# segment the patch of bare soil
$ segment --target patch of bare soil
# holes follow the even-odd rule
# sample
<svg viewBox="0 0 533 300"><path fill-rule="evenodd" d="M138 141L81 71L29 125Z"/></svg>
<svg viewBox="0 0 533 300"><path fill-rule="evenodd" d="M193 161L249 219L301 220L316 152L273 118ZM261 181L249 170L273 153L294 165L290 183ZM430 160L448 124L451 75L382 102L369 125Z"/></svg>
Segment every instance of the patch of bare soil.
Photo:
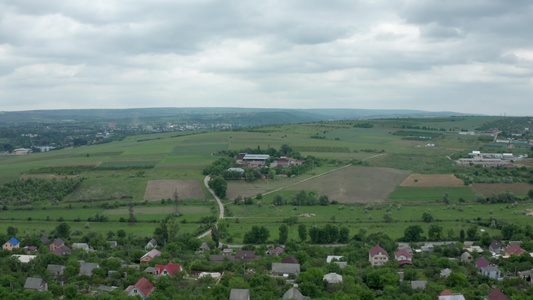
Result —
<svg viewBox="0 0 533 300"><path fill-rule="evenodd" d="M196 180L151 180L148 181L144 196L144 200L154 201L164 199L200 199L205 197L200 181Z"/></svg>
<svg viewBox="0 0 533 300"><path fill-rule="evenodd" d="M476 193L480 194L486 197L493 195L491 194L496 194L504 192L511 192L517 195L527 195L529 190L533 189L533 185L525 183L498 184L483 184L473 183L472 187Z"/></svg>

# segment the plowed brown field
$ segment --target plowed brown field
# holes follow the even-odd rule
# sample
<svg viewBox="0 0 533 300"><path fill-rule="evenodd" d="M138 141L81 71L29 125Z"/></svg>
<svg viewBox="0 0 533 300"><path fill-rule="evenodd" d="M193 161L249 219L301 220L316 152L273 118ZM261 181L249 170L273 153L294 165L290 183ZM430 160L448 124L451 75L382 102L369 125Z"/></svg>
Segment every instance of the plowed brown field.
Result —
<svg viewBox="0 0 533 300"><path fill-rule="evenodd" d="M164 199L174 199L177 190L178 199L200 199L205 197L200 181L196 180L151 180L148 181L144 196L144 200L148 200L153 201Z"/></svg>

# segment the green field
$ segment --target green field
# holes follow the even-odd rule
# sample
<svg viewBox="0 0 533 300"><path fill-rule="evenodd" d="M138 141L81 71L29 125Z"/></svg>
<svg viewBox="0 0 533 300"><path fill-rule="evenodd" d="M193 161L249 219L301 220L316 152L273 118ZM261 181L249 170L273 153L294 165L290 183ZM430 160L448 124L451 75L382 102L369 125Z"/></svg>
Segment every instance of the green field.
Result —
<svg viewBox="0 0 533 300"><path fill-rule="evenodd" d="M532 202L521 202L513 210L504 205L482 205L475 203L476 193L469 187L434 188L398 187L401 180L411 172L423 174L453 174L458 168L448 156L478 149L484 144L474 136L461 135L446 131L474 130L486 122L501 119L493 117L424 118L368 120L374 124L374 128L353 128L359 120L279 125L228 131L188 134L175 132L128 136L124 140L103 144L34 154L26 156L0 156L0 184L8 183L33 170L52 165L65 166L102 163L97 167L78 174L85 179L78 188L64 198L63 202L84 199L106 199L113 196L115 200L71 204L72 210L64 203L44 208L42 203L20 207L6 205L6 210L0 212L0 231L14 225L21 231L45 229L52 230L61 217L75 229L87 232L83 227L89 218L97 214L107 216L109 222L90 222L90 230L104 231L122 229L134 234L150 236L155 225L173 210L173 206L153 202L141 205L148 180L182 180L191 179L203 180L202 170L218 158L215 154L222 150L231 150L280 148L285 143L302 154L327 159L323 165L318 165L312 170L294 177L251 182L233 181L228 182L228 204L238 195L249 196L280 190L264 196L261 207L254 205L228 205L234 215L228 220L234 241L241 242L245 232L254 225L261 224L271 229L271 240L278 235L277 229L285 218L307 214L316 214L308 217L298 217L298 221L309 226L331 223L348 227L353 235L362 227L370 232L384 231L394 238L401 237L406 227L415 224L422 224L425 230L429 224L421 223L421 214L429 211L443 228L457 231L468 226L472 219L494 219L521 224L530 224L533 217L524 215L525 209L533 209ZM211 196L206 192L206 199L185 199L180 208L183 232L194 232L201 217L217 213ZM330 195L330 199L340 201L339 205L305 207L282 206L270 208L273 196L279 192L289 198L300 190L313 191ZM391 134L398 130L425 132L416 126L439 129L431 133L442 133L442 137L431 140L435 147L426 147L427 141L403 140L401 136ZM132 226L119 220L130 217L126 206L129 202L136 203L134 210L139 222ZM322 175L351 163L358 165L352 169L341 169L329 175ZM444 193L448 193L451 201L450 208L442 202ZM383 215L390 212L394 221L386 224ZM294 225L289 232L294 239L297 234ZM106 202L110 205L105 208L101 205Z"/></svg>
<svg viewBox="0 0 533 300"><path fill-rule="evenodd" d="M443 202L444 193L448 193L451 203L458 203L459 199L461 198L468 202L474 202L476 194L471 187L416 187L398 186L395 191L390 194L389 197L392 201L401 203L410 202L418 202L422 203L427 202Z"/></svg>

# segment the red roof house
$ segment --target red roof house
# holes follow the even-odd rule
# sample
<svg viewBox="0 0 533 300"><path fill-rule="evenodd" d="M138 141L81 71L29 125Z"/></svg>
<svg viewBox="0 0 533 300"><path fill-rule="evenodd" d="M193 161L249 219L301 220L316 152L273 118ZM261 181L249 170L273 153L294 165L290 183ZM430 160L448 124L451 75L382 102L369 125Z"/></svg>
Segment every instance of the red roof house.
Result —
<svg viewBox="0 0 533 300"><path fill-rule="evenodd" d="M128 296L135 296L139 295L140 297L144 299L148 299L150 295L150 294L154 292L155 288L147 279L143 277L143 278L139 279L135 285L131 285L125 290Z"/></svg>
<svg viewBox="0 0 533 300"><path fill-rule="evenodd" d="M408 252L405 250L402 250L395 252L395 258L400 264L401 265L408 264L412 264L412 255Z"/></svg>
<svg viewBox="0 0 533 300"><path fill-rule="evenodd" d="M170 262L166 265L156 265L154 274L155 276L166 275L174 276L180 272L182 270L181 265L172 263L173 262Z"/></svg>
<svg viewBox="0 0 533 300"><path fill-rule="evenodd" d="M477 260L476 260L475 264L478 269L482 269L481 268L490 266L491 264L486 258L482 257Z"/></svg>
<svg viewBox="0 0 533 300"><path fill-rule="evenodd" d="M517 244L514 245L505 250L506 255L519 255L526 251Z"/></svg>
<svg viewBox="0 0 533 300"><path fill-rule="evenodd" d="M300 262L292 255L290 255L290 256L282 258L281 263L297 264Z"/></svg>
<svg viewBox="0 0 533 300"><path fill-rule="evenodd" d="M508 296L507 298L506 295L497 288L495 288L492 292L488 294L487 299L490 300L508 300Z"/></svg>
<svg viewBox="0 0 533 300"><path fill-rule="evenodd" d="M388 252L378 245L376 245L376 246L369 250L369 262L370 260L372 266L380 266L388 262L389 258Z"/></svg>
<svg viewBox="0 0 533 300"><path fill-rule="evenodd" d="M154 258L161 255L161 253L160 251L156 249L152 249L152 250L148 252L140 258L140 262L142 263L146 263L153 259Z"/></svg>

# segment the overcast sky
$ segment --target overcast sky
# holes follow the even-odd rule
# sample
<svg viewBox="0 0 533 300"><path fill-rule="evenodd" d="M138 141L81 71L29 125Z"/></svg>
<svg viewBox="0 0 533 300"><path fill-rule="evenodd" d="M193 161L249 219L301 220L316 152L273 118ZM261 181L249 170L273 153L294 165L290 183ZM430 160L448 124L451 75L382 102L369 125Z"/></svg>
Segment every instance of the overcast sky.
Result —
<svg viewBox="0 0 533 300"><path fill-rule="evenodd" d="M328 0L241 1L179 0L73 0L0 0L0 111L43 109L163 107L242 107L415 109L501 115L533 115L533 1L529 0Z"/></svg>

